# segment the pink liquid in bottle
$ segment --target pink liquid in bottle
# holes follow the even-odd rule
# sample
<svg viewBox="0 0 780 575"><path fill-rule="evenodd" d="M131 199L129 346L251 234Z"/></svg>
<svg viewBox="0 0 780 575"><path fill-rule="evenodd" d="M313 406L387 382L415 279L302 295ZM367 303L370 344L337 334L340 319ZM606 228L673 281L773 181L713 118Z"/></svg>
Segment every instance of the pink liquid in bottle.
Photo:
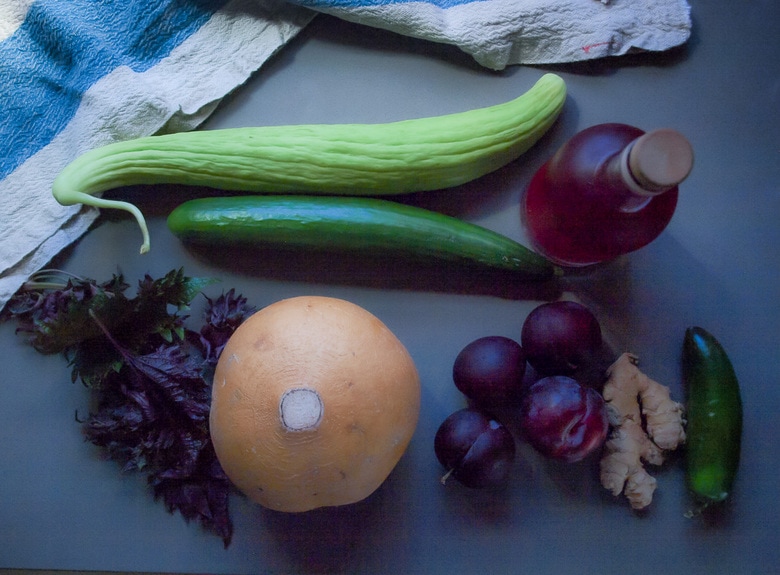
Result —
<svg viewBox="0 0 780 575"><path fill-rule="evenodd" d="M692 167L693 155L689 142L677 132L664 129L646 133L640 129L623 124L610 123L593 126L575 135L534 175L524 198L524 221L535 249L557 263L566 266L582 266L606 261L645 246L657 237L669 223L676 207L679 183L686 178Z"/></svg>

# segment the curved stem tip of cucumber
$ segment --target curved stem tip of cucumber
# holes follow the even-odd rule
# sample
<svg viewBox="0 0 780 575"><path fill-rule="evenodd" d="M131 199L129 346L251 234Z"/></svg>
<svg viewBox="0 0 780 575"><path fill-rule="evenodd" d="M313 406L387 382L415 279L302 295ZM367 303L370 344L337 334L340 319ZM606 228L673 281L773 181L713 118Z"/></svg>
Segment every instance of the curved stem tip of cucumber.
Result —
<svg viewBox="0 0 780 575"><path fill-rule="evenodd" d="M150 234L144 217L140 210L134 205L128 202L116 200L111 200L93 196L83 192L70 192L68 196L69 203L75 204L78 203L98 208L107 208L123 210L133 215L141 230L143 242L140 249L140 253L144 254L148 252L150 248Z"/></svg>

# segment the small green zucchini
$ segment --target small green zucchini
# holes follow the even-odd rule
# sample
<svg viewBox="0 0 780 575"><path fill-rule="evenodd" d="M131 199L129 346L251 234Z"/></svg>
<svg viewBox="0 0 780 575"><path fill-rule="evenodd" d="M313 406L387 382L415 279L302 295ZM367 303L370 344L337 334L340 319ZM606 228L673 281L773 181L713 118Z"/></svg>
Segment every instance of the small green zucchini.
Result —
<svg viewBox="0 0 780 575"><path fill-rule="evenodd" d="M128 211L136 218L143 234L142 253L149 250L149 235L142 212L128 202L100 198L93 196L117 187L144 184L179 184L253 193L291 193L345 195L388 195L453 187L480 177L514 160L540 139L560 115L566 96L566 85L559 76L549 73L543 76L526 93L509 102L453 114L381 124L336 124L254 127L186 132L146 137L107 145L85 153L66 166L53 183L53 196L63 205L86 204L101 208L115 208Z"/></svg>
<svg viewBox="0 0 780 575"><path fill-rule="evenodd" d="M243 244L395 255L416 259L463 263L516 272L524 279L543 280L552 278L559 271L549 261L518 243L496 232L459 219L426 209L377 198L325 196L303 196L265 195L204 198L187 201L169 213L168 228L183 241L216 245Z"/></svg>
<svg viewBox="0 0 780 575"><path fill-rule="evenodd" d="M739 384L731 362L724 349L711 333L699 327L691 327L686 330L683 344L682 365L687 398L687 430L686 475L688 486L695 498L705 506L726 500L731 493L740 460L742 421L743 413Z"/></svg>

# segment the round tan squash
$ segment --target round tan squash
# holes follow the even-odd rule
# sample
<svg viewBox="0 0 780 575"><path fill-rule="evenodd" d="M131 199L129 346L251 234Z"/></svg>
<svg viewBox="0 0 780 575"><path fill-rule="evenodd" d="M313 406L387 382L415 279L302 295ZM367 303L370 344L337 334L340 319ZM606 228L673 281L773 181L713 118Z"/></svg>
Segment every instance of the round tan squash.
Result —
<svg viewBox="0 0 780 575"><path fill-rule="evenodd" d="M281 300L255 313L238 328L225 347L215 371L210 419L210 431L216 454L229 479L253 501L277 511L299 512L321 507L349 504L366 498L382 484L401 458L416 428L420 405L420 385L417 370L405 347L379 319L353 303L328 297L306 296Z"/></svg>

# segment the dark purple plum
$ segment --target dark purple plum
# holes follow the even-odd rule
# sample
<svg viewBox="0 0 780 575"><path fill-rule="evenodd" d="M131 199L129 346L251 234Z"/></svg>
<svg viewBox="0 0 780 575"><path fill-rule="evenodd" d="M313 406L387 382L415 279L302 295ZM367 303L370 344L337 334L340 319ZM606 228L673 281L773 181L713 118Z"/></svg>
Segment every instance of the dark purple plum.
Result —
<svg viewBox="0 0 780 575"><path fill-rule="evenodd" d="M492 406L519 399L526 366L526 356L519 343L509 338L501 336L488 336L476 340L465 346L455 359L453 370L453 379L456 386L462 393L479 405Z"/></svg>
<svg viewBox="0 0 780 575"><path fill-rule="evenodd" d="M607 437L608 427L606 405L601 395L593 389L584 387L575 380L566 376L550 376L541 379L532 385L525 394L521 403L519 424L525 438L537 451L548 457L569 462L579 461L601 447Z"/></svg>
<svg viewBox="0 0 780 575"><path fill-rule="evenodd" d="M467 487L480 489L502 487L508 480L516 450L514 439L505 426L475 408L466 408L455 412L445 419L435 435L434 448L437 458L448 471L442 479L443 483L450 475Z"/></svg>
<svg viewBox="0 0 780 575"><path fill-rule="evenodd" d="M588 308L578 303L570 301L557 301L543 304L537 307L527 316L521 331L521 343L526 355L528 363L541 375L571 375L598 359L602 346L602 336L599 322Z"/></svg>

